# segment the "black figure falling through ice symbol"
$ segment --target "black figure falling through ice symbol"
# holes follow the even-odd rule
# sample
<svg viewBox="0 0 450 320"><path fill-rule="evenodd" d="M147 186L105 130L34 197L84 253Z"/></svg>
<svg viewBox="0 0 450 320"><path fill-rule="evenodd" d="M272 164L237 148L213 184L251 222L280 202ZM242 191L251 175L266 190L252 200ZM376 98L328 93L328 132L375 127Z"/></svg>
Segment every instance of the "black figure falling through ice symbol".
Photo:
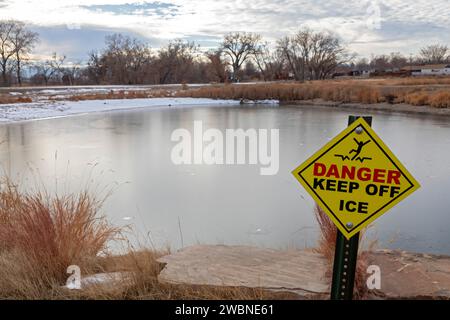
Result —
<svg viewBox="0 0 450 320"><path fill-rule="evenodd" d="M350 151L348 155L340 155L336 154L335 157L340 157L343 161L348 160L355 161L359 161L362 163L366 160L372 160L372 158L368 157L361 157L360 155L363 149L367 144L371 142L371 140L365 141L367 142L362 141L358 141L355 137L353 139L357 145L358 146L354 149L350 150ZM353 157L352 156L351 158L352 154L354 154Z"/></svg>

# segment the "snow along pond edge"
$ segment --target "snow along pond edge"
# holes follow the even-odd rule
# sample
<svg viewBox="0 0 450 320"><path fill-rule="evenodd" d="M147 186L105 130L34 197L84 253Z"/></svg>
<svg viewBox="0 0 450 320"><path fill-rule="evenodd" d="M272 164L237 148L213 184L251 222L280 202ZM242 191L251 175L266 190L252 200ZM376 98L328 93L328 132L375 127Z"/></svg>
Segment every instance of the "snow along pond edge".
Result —
<svg viewBox="0 0 450 320"><path fill-rule="evenodd" d="M70 101L41 102L29 103L20 103L0 105L0 123L9 123L21 121L50 119L75 115L122 110L128 110L146 108L192 107L195 106L206 106L210 107L221 106L237 106L240 104L263 104L278 105L280 101L274 100L248 101L230 100L221 100L202 98L146 98L144 99L122 99L100 100Z"/></svg>

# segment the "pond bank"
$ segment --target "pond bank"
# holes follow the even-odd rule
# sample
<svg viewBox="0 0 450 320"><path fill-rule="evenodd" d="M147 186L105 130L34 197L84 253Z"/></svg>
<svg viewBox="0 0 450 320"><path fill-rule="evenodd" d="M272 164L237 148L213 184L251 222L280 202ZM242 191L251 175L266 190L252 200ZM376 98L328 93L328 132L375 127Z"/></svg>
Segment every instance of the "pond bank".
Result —
<svg viewBox="0 0 450 320"><path fill-rule="evenodd" d="M166 265L157 279L164 283L213 286L259 288L272 291L282 291L297 294L300 299L327 299L331 280L327 270L327 262L325 258L311 250L290 250L284 251L244 246L198 245L183 249L157 260ZM370 265L378 265L381 270L381 289L369 292L367 299L450 299L450 256L420 254L389 250L381 250L368 253L368 261Z"/></svg>
<svg viewBox="0 0 450 320"><path fill-rule="evenodd" d="M305 107L317 106L329 108L353 110L364 112L380 111L384 112L421 115L428 115L450 117L450 108L435 108L428 106L415 106L407 104L396 104L380 103L372 104L335 102L318 99L312 100L278 100L226 99L204 98L176 97L170 97L158 98L153 98L107 99L93 100L71 101L66 100L56 101L45 101L22 103L13 103L0 105L0 123L7 123L21 121L65 117L71 115L88 114L88 113L146 108L188 107L199 106L250 105L255 105L259 104L270 105L300 106Z"/></svg>
<svg viewBox="0 0 450 320"><path fill-rule="evenodd" d="M355 110L367 112L376 111L420 115L430 115L450 117L450 109L446 108L435 108L428 106L417 106L406 104L395 104L381 103L373 104L351 103L346 103L327 101L318 99L316 100L306 100L284 101L280 102L281 105L288 105L303 106L307 107L316 106L341 109Z"/></svg>
<svg viewBox="0 0 450 320"><path fill-rule="evenodd" d="M181 98L144 98L140 99L111 99L97 100L75 101L53 101L26 103L5 104L0 106L0 123L7 123L21 121L34 120L63 117L75 115L122 110L127 110L147 108L167 108L201 106L212 106L239 105L239 101L232 100Z"/></svg>

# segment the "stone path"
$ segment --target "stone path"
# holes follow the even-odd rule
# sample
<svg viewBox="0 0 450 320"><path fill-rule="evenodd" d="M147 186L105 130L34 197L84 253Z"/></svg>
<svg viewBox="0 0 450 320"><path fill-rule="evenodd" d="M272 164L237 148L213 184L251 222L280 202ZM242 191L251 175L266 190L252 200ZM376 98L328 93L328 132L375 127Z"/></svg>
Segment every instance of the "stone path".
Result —
<svg viewBox="0 0 450 320"><path fill-rule="evenodd" d="M321 294L326 294L329 290L330 280L325 277L327 263L321 255L308 251L289 250L283 251L244 246L213 246L201 245L186 248L174 254L160 258L158 261L167 264L159 276L159 281L171 283L222 286L239 286L253 288L262 288L271 290L292 292L303 296Z"/></svg>
<svg viewBox="0 0 450 320"><path fill-rule="evenodd" d="M380 293L387 298L401 298L450 299L450 256L444 256L410 253L401 251L381 250L370 254L369 263L378 265L381 270L381 288Z"/></svg>
<svg viewBox="0 0 450 320"><path fill-rule="evenodd" d="M283 251L243 246L216 246L201 245L186 248L173 254L160 258L159 262L166 264L159 276L159 281L176 284L183 284L261 288L269 290L284 291L295 293L302 297L328 297L331 279L326 276L328 263L322 256L307 250L293 250ZM371 291L367 298L371 299L382 298L396 299L401 298L417 298L450 299L450 257L402 252L401 251L382 250L369 253L368 262L379 266L381 270L381 290Z"/></svg>

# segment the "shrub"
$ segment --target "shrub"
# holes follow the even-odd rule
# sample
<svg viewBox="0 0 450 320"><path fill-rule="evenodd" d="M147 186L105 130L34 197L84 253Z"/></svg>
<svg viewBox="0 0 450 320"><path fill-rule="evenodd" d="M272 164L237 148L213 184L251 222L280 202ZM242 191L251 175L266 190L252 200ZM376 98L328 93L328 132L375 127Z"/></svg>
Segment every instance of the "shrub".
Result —
<svg viewBox="0 0 450 320"><path fill-rule="evenodd" d="M7 179L0 193L0 259L3 266L0 276L0 290L5 290L12 287L7 284L17 282L16 290L23 288L29 291L29 287L48 288L57 283L63 285L67 276L66 271L68 266L74 264L78 265L82 268L87 268L90 261L106 250L109 241L116 238L120 230L109 225L103 216L98 215L103 201L97 200L86 191L76 195L58 196L51 197L44 193L38 192L31 194L20 192L17 187ZM25 281L29 286L24 286ZM7 268L8 263L11 268Z"/></svg>

